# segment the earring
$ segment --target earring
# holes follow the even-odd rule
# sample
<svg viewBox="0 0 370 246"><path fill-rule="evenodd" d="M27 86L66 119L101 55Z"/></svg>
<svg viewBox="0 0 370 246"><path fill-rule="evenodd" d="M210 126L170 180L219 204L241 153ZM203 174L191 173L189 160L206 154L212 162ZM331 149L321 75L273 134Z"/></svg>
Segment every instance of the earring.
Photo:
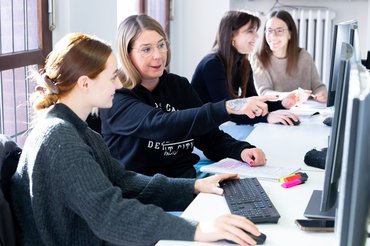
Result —
<svg viewBox="0 0 370 246"><path fill-rule="evenodd" d="M235 46L235 42L236 41L232 40L232 46Z"/></svg>

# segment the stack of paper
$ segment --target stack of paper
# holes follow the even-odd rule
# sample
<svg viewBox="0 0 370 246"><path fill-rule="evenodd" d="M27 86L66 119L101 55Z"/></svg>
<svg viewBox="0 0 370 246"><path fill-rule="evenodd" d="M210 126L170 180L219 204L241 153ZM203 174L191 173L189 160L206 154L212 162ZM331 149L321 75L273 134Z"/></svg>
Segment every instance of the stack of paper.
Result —
<svg viewBox="0 0 370 246"><path fill-rule="evenodd" d="M328 108L327 109L326 104L317 102L318 101L310 100L309 100L305 102L305 103L297 105L291 108L290 111L291 111L297 115L300 116L311 116L314 114L329 114L331 111L332 113L332 108Z"/></svg>
<svg viewBox="0 0 370 246"><path fill-rule="evenodd" d="M299 171L300 167L287 167L267 166L269 165L262 166L250 167L248 164L234 159L227 158L215 163L204 166L199 169L203 172L214 173L236 173L243 177L255 177L260 179L264 179L277 181L282 177Z"/></svg>

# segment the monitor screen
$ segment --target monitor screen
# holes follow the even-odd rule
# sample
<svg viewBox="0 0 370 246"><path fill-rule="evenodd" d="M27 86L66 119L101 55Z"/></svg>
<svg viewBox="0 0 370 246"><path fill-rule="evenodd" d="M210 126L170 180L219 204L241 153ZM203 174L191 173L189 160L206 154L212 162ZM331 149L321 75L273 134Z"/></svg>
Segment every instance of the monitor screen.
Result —
<svg viewBox="0 0 370 246"><path fill-rule="evenodd" d="M366 68L358 63L352 65L350 76L350 87L347 111L347 121L343 152L343 165L341 175L342 179L340 187L338 211L336 218L336 237L339 245L347 246L352 245L364 245L368 234L368 221L370 205L370 194L369 190L370 184L370 155L369 151L370 141L370 125L368 121L370 118L370 75Z"/></svg>
<svg viewBox="0 0 370 246"><path fill-rule="evenodd" d="M305 216L309 218L326 218L333 219L335 218L335 214L339 182L341 171L343 144L345 129L347 102L348 98L350 66L353 61L354 53L353 47L347 43L342 43L341 48L340 61L340 66L338 71L336 96L334 106L334 114L333 118L329 144L327 152L325 167L325 177L322 191L315 190L312 195L308 205L304 213Z"/></svg>
<svg viewBox="0 0 370 246"><path fill-rule="evenodd" d="M332 41L331 61L330 70L328 88L328 93L327 106L330 107L334 105L335 97L338 82L338 74L340 66L340 52L341 46L343 42L351 44L355 49L357 53L359 53L359 51L358 23L355 19L350 21L342 22L335 25L334 27ZM355 53L356 59L360 59L360 55Z"/></svg>

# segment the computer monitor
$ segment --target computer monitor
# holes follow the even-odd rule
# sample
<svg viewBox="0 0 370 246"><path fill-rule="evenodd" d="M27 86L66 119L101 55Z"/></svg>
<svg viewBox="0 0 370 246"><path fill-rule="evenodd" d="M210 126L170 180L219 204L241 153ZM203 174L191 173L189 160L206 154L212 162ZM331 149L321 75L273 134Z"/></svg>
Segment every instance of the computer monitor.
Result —
<svg viewBox="0 0 370 246"><path fill-rule="evenodd" d="M350 88L347 111L347 118L346 133L344 143L343 164L341 176L342 178L340 188L338 210L336 221L336 238L338 242L336 245L344 246L357 245L364 245L368 234L368 224L370 204L370 194L369 190L370 184L370 154L369 150L370 142L370 125L368 121L370 118L370 74L363 65L357 63L352 65L350 77Z"/></svg>
<svg viewBox="0 0 370 246"><path fill-rule="evenodd" d="M328 91L327 106L330 107L334 105L338 81L338 75L340 67L340 51L342 43L345 42L351 44L355 49L357 53L355 59L360 59L359 51L360 51L358 43L359 43L358 30L358 21L354 20L339 23L334 26L332 41L331 61L329 78L328 87Z"/></svg>
<svg viewBox="0 0 370 246"><path fill-rule="evenodd" d="M329 144L327 152L325 167L325 176L323 190L314 190L303 216L310 218L317 218L334 219L335 215L338 192L339 182L341 171L342 158L344 135L345 131L346 115L349 85L349 80L350 66L354 59L354 49L349 43L342 43L341 47L340 62L340 66L338 70L337 87L334 108L334 114L333 118Z"/></svg>

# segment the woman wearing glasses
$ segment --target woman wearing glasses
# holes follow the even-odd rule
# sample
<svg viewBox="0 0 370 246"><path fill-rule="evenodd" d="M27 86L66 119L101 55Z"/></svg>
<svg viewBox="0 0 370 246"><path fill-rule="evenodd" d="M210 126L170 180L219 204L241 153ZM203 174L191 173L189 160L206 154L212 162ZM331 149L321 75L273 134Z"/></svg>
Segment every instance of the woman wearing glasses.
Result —
<svg viewBox="0 0 370 246"><path fill-rule="evenodd" d="M164 212L163 210L183 209L192 201L194 194L201 192L222 194L223 190L217 185L221 180L239 177L232 174L215 175L204 179L172 179L159 175L149 177L125 170L110 154L100 135L90 129L85 122L88 115L94 107L106 108L111 107L115 91L122 86L117 77L117 63L110 46L101 40L84 34L74 33L67 35L55 45L54 49L47 57L43 71L36 76L38 85L32 103L37 113L34 123L25 143L16 173L13 177L11 193L13 211L17 222L17 238L20 245L154 245L159 240L216 241L222 239L232 240L241 245L248 245L257 243L241 230L245 230L255 235L260 235L255 225L244 217L230 214L221 216L213 220L194 223Z"/></svg>
<svg viewBox="0 0 370 246"><path fill-rule="evenodd" d="M299 98L297 100L301 102L305 101L310 95L319 102L326 102L327 96L326 88L320 79L317 69L312 58L308 52L298 46L298 36L295 23L291 15L287 11L279 10L271 13L269 18L266 23L265 28L265 34L259 51L253 63L254 73L256 85L258 90L261 95L276 94L278 93L284 97L284 95L295 95Z"/></svg>
<svg viewBox="0 0 370 246"><path fill-rule="evenodd" d="M263 166L266 162L263 151L244 141L237 141L227 134L219 130L218 126L224 122L230 120L230 114L247 114L250 118L268 113L264 101L271 97L267 96L259 100L253 99L240 99L225 101L213 104L202 105L201 101L186 78L166 72L165 67L169 64L170 52L166 36L160 24L152 18L146 15L135 15L127 18L119 25L118 38L119 56L123 66L120 78L124 87L116 91L112 109L101 110L100 114L102 122L102 134L112 153L127 169L150 175L161 173L171 177L196 177L194 166L199 160L199 156L192 153L195 146L201 150L209 159L216 161L228 157Z"/></svg>
<svg viewBox="0 0 370 246"><path fill-rule="evenodd" d="M256 16L243 11L227 11L223 17L220 23L218 32L213 47L213 52L205 56L200 62L196 68L191 83L204 103L213 102L237 98L259 98L254 85L253 76L250 63L248 59L253 50L258 37L257 31L260 26L260 19ZM255 118L250 118L244 115L233 115L231 120L239 124L253 124L259 122L280 123L288 125L294 125L294 121L298 121L297 116L284 109L289 108L295 103L287 99L283 101L276 101L276 96L274 101L267 102L269 113Z"/></svg>

